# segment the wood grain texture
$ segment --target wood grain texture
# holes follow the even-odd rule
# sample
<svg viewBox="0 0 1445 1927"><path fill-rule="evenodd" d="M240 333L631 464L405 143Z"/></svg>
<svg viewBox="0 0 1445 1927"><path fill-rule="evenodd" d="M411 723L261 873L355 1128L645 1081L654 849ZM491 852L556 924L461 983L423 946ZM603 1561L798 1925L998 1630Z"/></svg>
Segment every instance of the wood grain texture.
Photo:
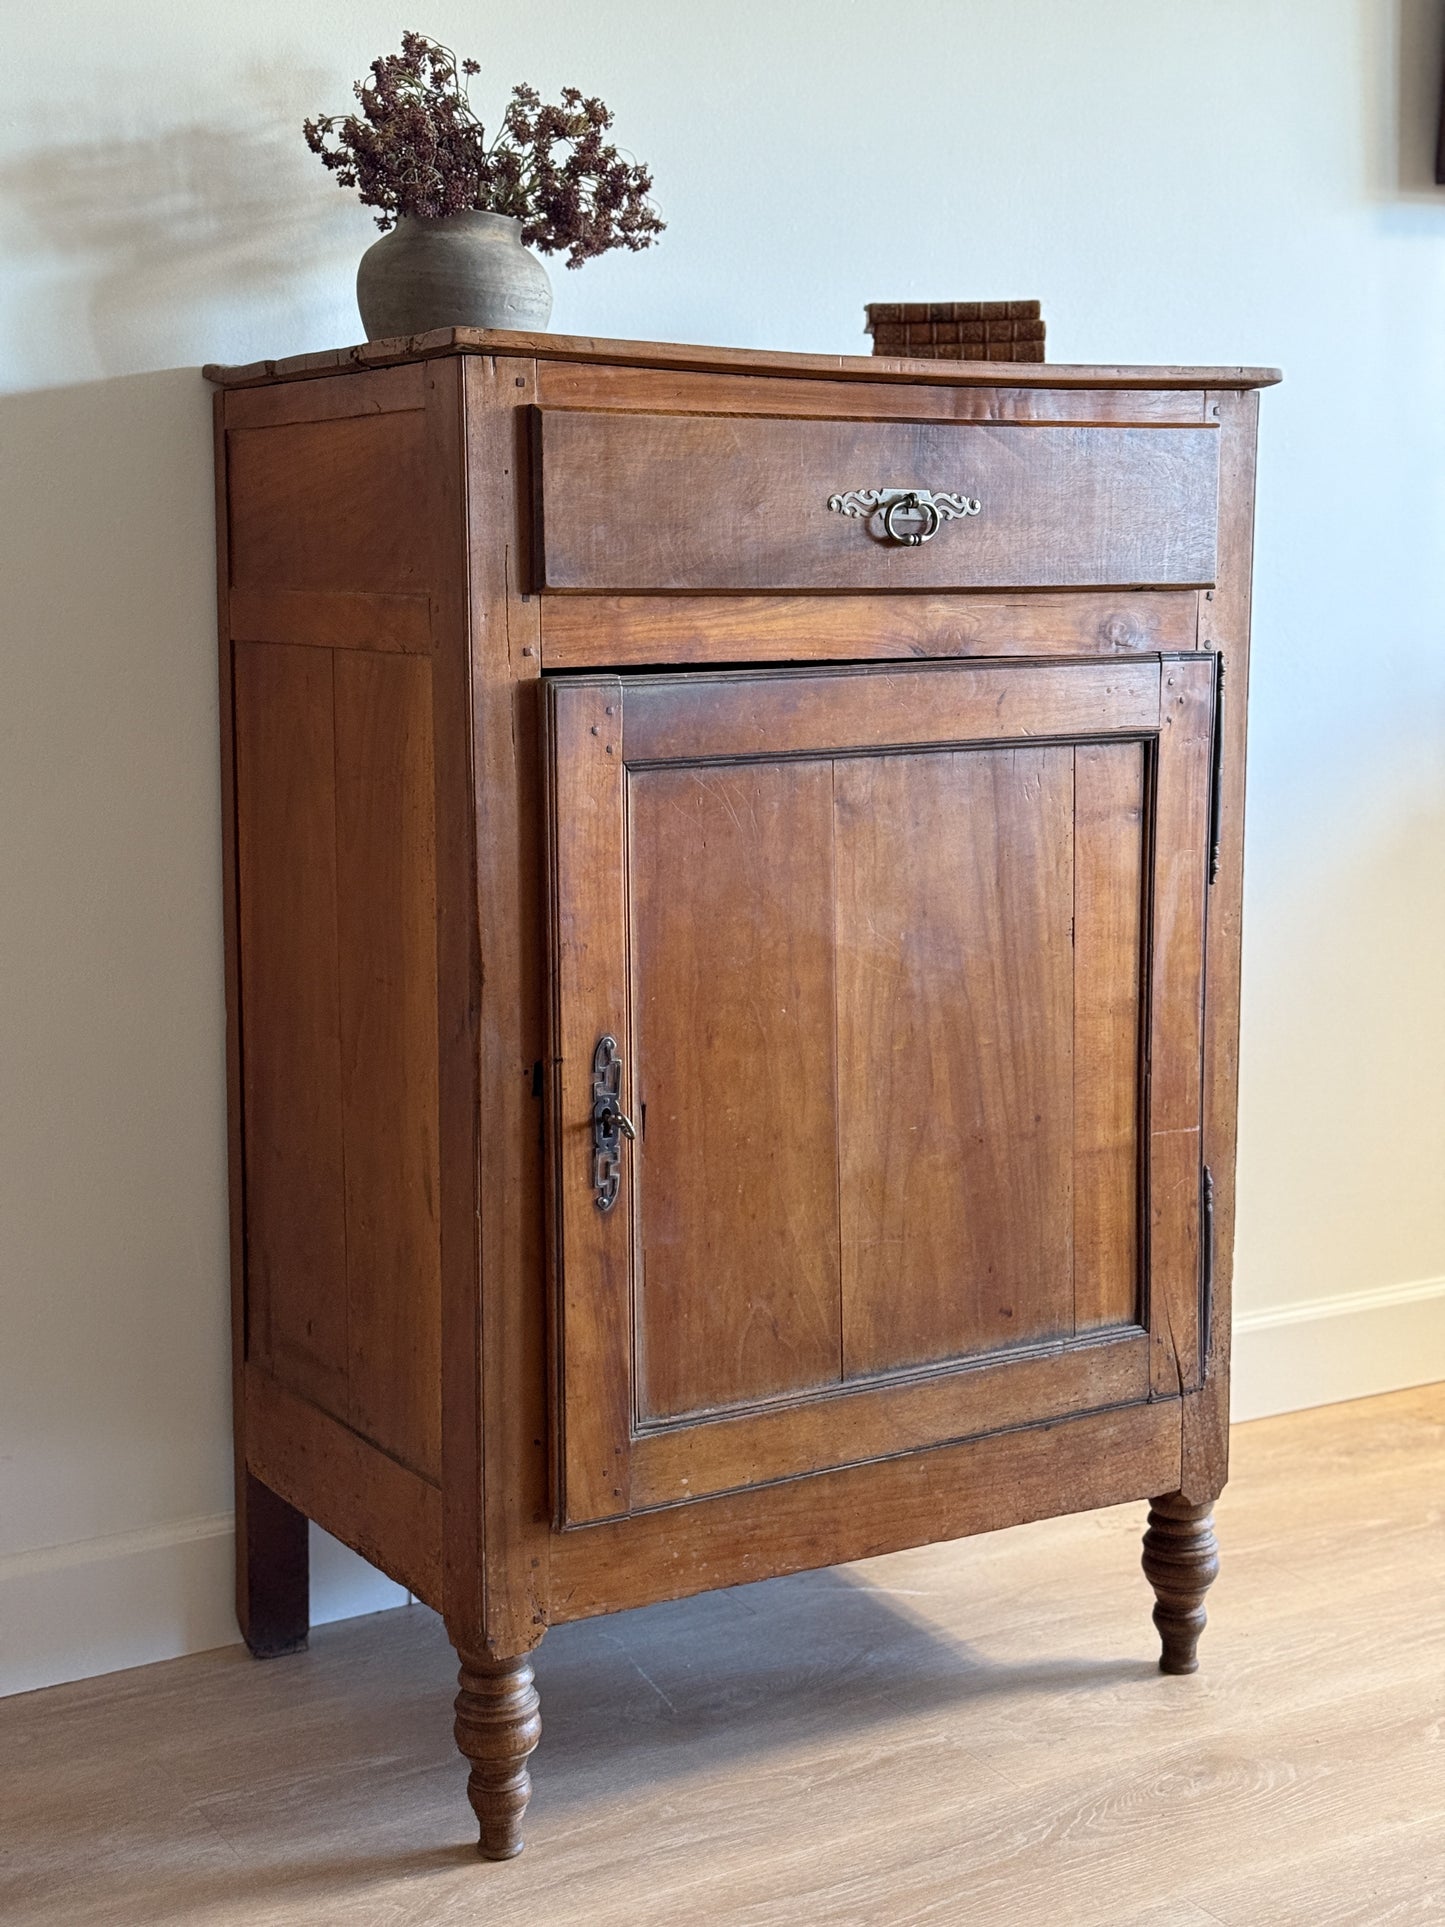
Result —
<svg viewBox="0 0 1445 1927"><path fill-rule="evenodd" d="M213 395L213 446L216 528L223 948L227 1106L228 1211L236 1617L243 1638L254 1657L290 1655L305 1646L309 1624L309 1530L306 1518L253 1476L247 1463L244 1394L247 1330L243 1119L237 1097L242 1087L240 1021L238 863L236 829L235 694L229 592L225 446L225 394Z"/></svg>
<svg viewBox="0 0 1445 1927"><path fill-rule="evenodd" d="M731 1585L1111 1503L1145 1488L1174 1489L1164 1468L1179 1465L1178 1400L1133 1405L789 1481L758 1493L738 1493L670 1507L560 1535L552 1550L552 1622L556 1623Z"/></svg>
<svg viewBox="0 0 1445 1927"><path fill-rule="evenodd" d="M479 1824L478 1852L488 1860L510 1860L523 1850L522 1822L532 1789L527 1763L541 1736L539 1705L532 1666L524 1657L495 1660L486 1656L462 1654L454 1731L458 1747L469 1762L468 1796Z"/></svg>
<svg viewBox="0 0 1445 1927"><path fill-rule="evenodd" d="M932 746L954 742L1152 732L1157 728L1160 669L1156 660L1093 665L1019 664L900 665L878 668L698 675L685 679L640 679L628 686L623 750L628 766L657 759L739 758L775 752L785 741L823 743L838 751Z"/></svg>
<svg viewBox="0 0 1445 1927"><path fill-rule="evenodd" d="M1150 1326L1155 1345L1153 1383L1157 1394L1171 1396L1197 1389L1200 1379L1202 1208L1201 1109L1210 771L1214 691L1213 660L1207 656L1166 659L1163 665L1153 847L1150 1034L1148 1099L1150 1228Z"/></svg>
<svg viewBox="0 0 1445 1927"><path fill-rule="evenodd" d="M430 499L425 414L417 410L228 430L231 584L234 589L400 594L425 591L427 570L426 508Z"/></svg>
<svg viewBox="0 0 1445 1927"><path fill-rule="evenodd" d="M435 478L436 506L430 522L436 650L432 665L432 735L436 782L437 983L438 987L438 1224L440 1244L443 1562L441 1603L450 1635L473 1650L484 1644L481 1308L480 1304L481 1038L481 932L477 904L480 854L474 792L473 636L466 408L461 365L454 360L425 363L430 470ZM484 604L482 634L489 634L496 602ZM500 578L505 595L505 567L487 579Z"/></svg>
<svg viewBox="0 0 1445 1927"><path fill-rule="evenodd" d="M1185 1496L1197 1502L1212 1499L1221 1491L1228 1474L1229 1438L1228 1405L1236 1180L1238 1054L1247 720L1258 397L1215 392L1205 398L1209 414L1221 422L1221 470L1225 507L1220 526L1220 582L1213 595L1201 601L1201 645L1219 652L1228 695L1224 710L1220 768L1220 862L1208 896L1208 996L1205 1015L1203 1118L1203 1155L1213 1177L1212 1312L1205 1385L1184 1403L1185 1466L1181 1484Z"/></svg>
<svg viewBox="0 0 1445 1927"><path fill-rule="evenodd" d="M742 1490L840 1467L888 1459L899 1455L1148 1398L1149 1387L1148 1339L1138 1331L1077 1349L1064 1342L999 1357L950 1362L950 1369L903 1376L887 1372L868 1384L852 1380L834 1395L799 1397L741 1415L711 1420L704 1428L672 1426L639 1434L632 1446L631 1502L636 1510Z"/></svg>
<svg viewBox="0 0 1445 1927"><path fill-rule="evenodd" d="M332 376L299 386L290 382L237 390L223 397L226 424L234 428L260 428L426 409L431 370L421 361L404 365L349 372L345 380Z"/></svg>
<svg viewBox="0 0 1445 1927"><path fill-rule="evenodd" d="M620 751L622 698L620 682L611 679L549 686L551 909L553 1012L549 1055L555 1071L548 1138L558 1266L562 1508L568 1521L614 1516L628 1506L633 1405L632 1258L635 1146L624 1146L619 1199L609 1212L599 1211L595 1202L591 1079L595 1047L604 1034L616 1038L625 1072L623 1107L633 1101L633 1050L628 1008L625 785Z"/></svg>
<svg viewBox="0 0 1445 1927"><path fill-rule="evenodd" d="M477 1070L480 1111L473 1200L479 1219L478 1296L481 1462L472 1457L469 1429L460 1436L462 1477L481 1476L482 1625L468 1633L459 1600L455 1621L449 1594L448 1625L466 1651L507 1658L532 1648L546 1624L549 1527L546 1317L540 1065L546 1053L542 796L536 604L526 598L529 486L524 415L534 396L535 370L526 359L469 360L461 369L465 440L453 458L464 464L470 641L470 808L475 826L475 884L468 906L477 928ZM477 1540L467 1541L464 1516L455 1558L476 1560ZM465 1390L458 1412L470 1428Z"/></svg>
<svg viewBox="0 0 1445 1927"><path fill-rule="evenodd" d="M1073 918L1073 1326L1079 1331L1130 1322L1139 1315L1139 1111L1141 1096L1141 1002L1144 975L1145 759L1139 744L1079 744L1073 752L1075 860Z"/></svg>
<svg viewBox="0 0 1445 1927"><path fill-rule="evenodd" d="M234 640L302 644L331 649L376 650L426 655L432 647L431 610L428 596L422 592L400 593L324 591L249 588L234 591L230 600L230 620Z"/></svg>
<svg viewBox="0 0 1445 1927"><path fill-rule="evenodd" d="M535 1658L548 1727L523 1857L506 1868L479 1868L446 1716L456 1677L451 1649L430 1613L405 1610L318 1628L309 1652L281 1666L251 1666L238 1647L0 1701L0 1799L8 1853L0 1882L7 1927L298 1927L415 1927L480 1917L499 1927L676 1927L681 1920L751 1927L916 1927L920 1920L1031 1927L1066 1914L1073 1927L1434 1927L1445 1886L1445 1787L1439 1771L1438 1706L1421 1687L1445 1672L1445 1543L1436 1516L1445 1391L1434 1387L1237 1427L1232 1480L1219 1512L1230 1555L1217 1586L1201 1678L1159 1678L1137 1558L1141 1502L552 1632Z"/></svg>
<svg viewBox="0 0 1445 1927"><path fill-rule="evenodd" d="M538 401L543 409L620 410L649 413L754 414L787 417L840 417L889 420L1056 421L1196 424L1204 419L1203 398L1199 390L1031 388L998 383L984 388L886 382L871 386L862 381L701 372L570 361L539 362Z"/></svg>
<svg viewBox="0 0 1445 1927"><path fill-rule="evenodd" d="M558 1103L552 1121L562 1319L562 1433L571 1526L805 1471L923 1445L1027 1422L1027 1385L1037 1420L1128 1396L1133 1365L1112 1378L1096 1352L1097 1382L1069 1357L1023 1355L1074 1333L1075 1131L1106 1238L1120 1183L1137 1187L1144 750L1137 741L1115 745L1133 787L1083 826L1096 878L1114 864L1131 902L1123 940L1074 942L1075 747L1040 744L1056 717L1087 714L1096 731L1159 725L1159 663L761 677L549 680ZM621 1038L639 1144L625 1152L621 1202L605 1214L593 1202L591 1050L604 1032ZM970 715L991 736L1003 707L1026 747L860 756L844 751L850 726L873 715L852 683L877 694L892 732L924 742ZM1075 1087L1074 978L1083 971L1092 1008L1129 1014L1118 1091ZM877 1380L1006 1349L1019 1354L1016 1373L975 1374L958 1391ZM1136 1316L1137 1226L1114 1263L1123 1280L1102 1321L1126 1328ZM857 1405L805 1409L842 1377L875 1381ZM1168 965L1198 991L1203 951L1175 944ZM754 1404L725 1427L693 1419ZM1120 1111L1122 1142L1097 1142Z"/></svg>
<svg viewBox="0 0 1445 1927"><path fill-rule="evenodd" d="M1214 582L1219 438L1214 426L1158 428L851 422L548 411L539 416L542 548L540 585L555 591L620 591L860 589L874 591L1200 585ZM979 499L981 513L946 523L920 548L881 540L873 520L834 512L829 499L848 491L917 486Z"/></svg>
<svg viewBox="0 0 1445 1927"><path fill-rule="evenodd" d="M1143 1544L1143 1570L1157 1596L1152 1618L1161 1638L1160 1671L1170 1675L1189 1674L1198 1670L1197 1646L1207 1620L1203 1597L1219 1573L1218 1548L1213 1529L1212 1511L1208 1505L1191 1502L1176 1493L1156 1498L1151 1504Z"/></svg>
<svg viewBox="0 0 1445 1927"><path fill-rule="evenodd" d="M844 1367L849 1377L1055 1337L1072 1329L1072 1065L1073 753L1065 746L840 759L836 767L839 1116L843 1247Z"/></svg>
<svg viewBox="0 0 1445 1927"><path fill-rule="evenodd" d="M837 1383L841 1350L834 1046L833 771L827 761L645 769L630 779L628 841L629 941L637 1107L638 1258L633 1295L636 1413L643 1423Z"/></svg>
<svg viewBox="0 0 1445 1927"><path fill-rule="evenodd" d="M207 364L203 376L220 385L242 387L280 381L313 379L347 370L361 370L449 355L592 362L726 373L766 372L877 382L948 384L986 387L1200 389L1228 390L1272 385L1281 378L1277 369L1241 367L1150 367L939 363L861 356L792 354L757 350L450 327L428 333L234 366Z"/></svg>
<svg viewBox="0 0 1445 1927"><path fill-rule="evenodd" d="M342 1423L296 1395L259 1367L247 1366L244 1385L245 1420L251 1464L258 1479L417 1596L435 1606L441 1598L441 1497L436 1485L400 1464Z"/></svg>
<svg viewBox="0 0 1445 1927"><path fill-rule="evenodd" d="M313 1505L363 1552L420 1570L473 1674L511 1673L550 1621L1133 1494L1204 1505L1224 1475L1222 1330L1200 1331L1201 1162L1231 1157L1241 735L1226 740L1221 880L1207 916L1204 876L1215 661L1241 650L1256 371L1022 371L745 356L587 342L498 355L498 337L446 335L348 356L313 356L225 401L222 614L239 658L222 706L236 720L234 1058L249 1129L250 945L261 948L262 1098L298 1150L238 1192L237 1239L261 1202L284 1259L292 1369L270 1419L238 1422L244 1611L274 1631L305 1614L288 1556ZM800 1126L841 1107L807 1074L770 1110L794 1055L828 1063L823 944L798 964L819 904L832 914L838 799L864 763L853 928L895 926L934 958L919 1022L948 1040L958 998L940 956L981 942L995 983L948 1090L984 1071L1003 1093L982 1111L1074 1142L1043 1174L1001 1142L970 1214L937 1207L888 1217L875 1249L909 1258L874 1294L855 1380L840 1385L849 1343L824 1156ZM781 512L810 470L798 450L987 448L1013 517L996 576L958 587L937 540L910 554L946 576L838 577L829 554L802 544L826 594L776 595L798 546L788 513L697 520L650 458L632 495L644 511L598 550L604 593L539 596L531 422L545 388L557 433L657 450L659 432L713 452L703 507L763 462ZM569 1155L586 1177L588 1126L571 1093L604 1026L619 1036L640 1087L650 1027L681 1091L691 1043L719 1013L735 1034L755 1033L746 1071L685 1120L670 1188L690 1239L681 1295L648 1303L647 1140L637 1161L643 1215L588 1234L622 1242L563 1281L598 1340L556 1399L576 1307L549 1305L542 1233ZM599 704L573 754L606 758L607 859L575 836L576 900L556 885L568 771L554 777L553 858L543 865L542 662L615 672L571 685L575 702ZM906 1030L876 984L860 1000L867 1046L901 1137L949 1124L929 1079L887 1060ZM999 1264L1021 1259L1021 1225L1048 1239L993 1306L1034 1342L968 1324L998 1276L951 1278L967 1239L1005 1221L1004 1194L1026 1195ZM587 1404L601 1417L590 1476L609 1505L642 1512L559 1532L548 1454L564 1465ZM557 992L550 1044L543 901L550 875L554 937L585 896L643 907L572 937L571 969L608 1017ZM1028 769L1017 796L933 809L916 767ZM733 1109L769 1126L722 1149L745 1202L742 1217L708 1181L709 1117ZM661 806L624 815L618 762L643 795L726 799L699 843ZM591 461L540 492L597 532L586 491L627 480L626 463ZM872 660L875 667L620 678L625 666ZM939 831L900 845L871 786L884 767L909 793L893 814ZM254 1364L277 1363L265 1288L252 1303ZM556 1136L573 1117L578 1139L544 1175L542 1095ZM729 942L744 956L754 1010L726 979ZM1205 942L1224 1017L1200 1016ZM1215 586L1213 493L1215 461L1225 482ZM807 1373L774 1369L801 1341L818 1355ZM1150 1087L1140 1130L1139 1032L1147 1034ZM943 930L962 866L969 914ZM1129 1177L1147 1153L1148 1192L1131 1203ZM824 788L829 811L777 803ZM927 1245L926 1290L907 1269ZM635 552L666 564L639 581Z"/></svg>
<svg viewBox="0 0 1445 1927"><path fill-rule="evenodd" d="M544 596L540 611L543 670L719 662L900 659L969 656L1120 656L1194 647L1198 599L1193 591L1135 591L1123 596L1083 592L1035 591L1021 594L818 596Z"/></svg>
<svg viewBox="0 0 1445 1927"><path fill-rule="evenodd" d="M243 644L237 653L243 1091L247 1125L247 1242L254 1355L281 1379L427 1477L439 1474L440 1437L434 826L429 667L406 659Z"/></svg>
<svg viewBox="0 0 1445 1927"><path fill-rule="evenodd" d="M334 662L336 779L337 959L345 1161L348 1423L404 1464L435 1481L441 1474L440 1293L435 803L430 664L405 658L342 653Z"/></svg>
<svg viewBox="0 0 1445 1927"><path fill-rule="evenodd" d="M246 1126L245 1191L249 1355L339 1419L348 1416L345 1185L339 997L335 956L337 911L333 658L309 649L244 645L235 650L236 800L240 983L245 1005L241 1033L241 1099Z"/></svg>

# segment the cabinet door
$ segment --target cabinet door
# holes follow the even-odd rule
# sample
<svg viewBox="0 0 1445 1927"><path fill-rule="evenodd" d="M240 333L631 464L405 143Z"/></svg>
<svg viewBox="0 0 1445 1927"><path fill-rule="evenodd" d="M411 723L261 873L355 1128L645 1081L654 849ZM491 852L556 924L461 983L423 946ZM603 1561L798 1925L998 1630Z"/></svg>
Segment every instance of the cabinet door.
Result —
<svg viewBox="0 0 1445 1927"><path fill-rule="evenodd" d="M554 1046L550 1106L563 1522L577 1524L1187 1389L1199 1383L1201 1312L1200 1058L1214 692L1212 656L1107 663L996 663L551 681L548 692Z"/></svg>

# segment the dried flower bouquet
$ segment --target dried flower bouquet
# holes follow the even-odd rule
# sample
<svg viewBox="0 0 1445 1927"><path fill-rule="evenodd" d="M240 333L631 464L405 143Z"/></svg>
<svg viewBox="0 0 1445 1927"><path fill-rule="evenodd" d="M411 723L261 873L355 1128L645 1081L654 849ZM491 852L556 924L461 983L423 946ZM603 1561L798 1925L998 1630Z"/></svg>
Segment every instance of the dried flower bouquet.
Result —
<svg viewBox="0 0 1445 1927"><path fill-rule="evenodd" d="M354 88L359 111L305 122L305 140L343 187L354 188L364 203L377 209L377 225L385 232L402 216L436 219L469 210L488 211L520 220L522 243L548 254L566 251L570 269L615 248L644 249L665 227L649 199L653 178L644 167L629 163L605 137L615 119L603 102L569 86L551 106L529 85L517 84L495 135L490 140L468 97L467 80L481 69L424 34L405 32L399 55L380 56Z"/></svg>

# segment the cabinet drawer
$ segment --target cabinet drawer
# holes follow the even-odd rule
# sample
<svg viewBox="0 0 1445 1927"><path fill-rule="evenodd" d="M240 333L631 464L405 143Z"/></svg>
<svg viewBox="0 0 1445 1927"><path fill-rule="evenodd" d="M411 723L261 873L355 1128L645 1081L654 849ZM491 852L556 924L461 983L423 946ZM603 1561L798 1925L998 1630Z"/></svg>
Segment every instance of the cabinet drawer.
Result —
<svg viewBox="0 0 1445 1927"><path fill-rule="evenodd" d="M1005 589L1209 585L1215 580L1219 436L1215 427L824 421L542 410L538 417L542 587L592 592ZM897 499L912 491L924 498L916 509Z"/></svg>

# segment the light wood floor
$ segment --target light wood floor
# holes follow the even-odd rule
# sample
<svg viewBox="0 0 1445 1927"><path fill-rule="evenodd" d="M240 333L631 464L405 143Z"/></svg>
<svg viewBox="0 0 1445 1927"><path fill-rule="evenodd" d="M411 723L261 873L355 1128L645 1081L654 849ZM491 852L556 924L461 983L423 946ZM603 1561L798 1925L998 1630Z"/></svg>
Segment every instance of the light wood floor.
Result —
<svg viewBox="0 0 1445 1927"><path fill-rule="evenodd" d="M570 1927L819 1926L1040 1927L1393 1927L1445 1918L1445 1385L1237 1429L1234 1480L1218 1511L1223 1558L1200 1675L1177 1681L1158 1676L1137 1552L1143 1509L1128 1507L553 1631L537 1657L544 1721L526 1854L503 1866L479 1862L448 1722L453 1662L437 1621L421 1607L317 1630L309 1654L261 1666L233 1649L0 1702L0 1918L14 1927L271 1927L275 1922L364 1927Z"/></svg>

